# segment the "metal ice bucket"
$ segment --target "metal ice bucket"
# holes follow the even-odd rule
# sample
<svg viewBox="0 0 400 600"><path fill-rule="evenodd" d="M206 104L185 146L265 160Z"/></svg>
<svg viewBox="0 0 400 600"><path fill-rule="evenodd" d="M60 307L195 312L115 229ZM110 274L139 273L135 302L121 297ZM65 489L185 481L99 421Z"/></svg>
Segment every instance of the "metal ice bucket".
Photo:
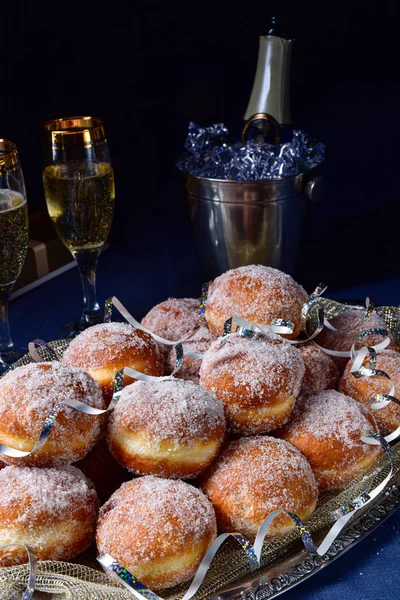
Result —
<svg viewBox="0 0 400 600"><path fill-rule="evenodd" d="M229 269L250 264L262 264L280 269L293 275L302 232L311 200L316 201L321 196L323 180L321 173L321 164L314 168L300 174L273 180L251 181L229 181L185 175L185 189L198 250L203 280L209 280Z"/></svg>

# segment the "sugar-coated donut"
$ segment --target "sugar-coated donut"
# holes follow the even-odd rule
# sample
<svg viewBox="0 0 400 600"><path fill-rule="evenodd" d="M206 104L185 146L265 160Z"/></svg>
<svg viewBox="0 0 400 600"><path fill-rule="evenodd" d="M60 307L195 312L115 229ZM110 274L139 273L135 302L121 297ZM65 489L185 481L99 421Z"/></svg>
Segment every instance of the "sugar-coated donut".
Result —
<svg viewBox="0 0 400 600"><path fill-rule="evenodd" d="M171 340L178 340L194 330L196 327L198 316L199 300L192 298L170 298L153 307L145 316L141 321L142 325L154 333L165 339Z"/></svg>
<svg viewBox="0 0 400 600"><path fill-rule="evenodd" d="M208 327L202 326L184 343L185 350L186 349L199 354L204 354L208 349L213 341L217 340L217 336L210 331ZM200 376L201 359L193 358L185 355L183 361L182 365L179 370L174 376L178 378L192 381L199 384ZM172 348L169 352L166 367L167 373L171 373L175 367L176 361L176 351Z"/></svg>
<svg viewBox="0 0 400 600"><path fill-rule="evenodd" d="M247 435L268 432L283 425L289 418L300 389L305 369L303 360L299 351L294 347L273 337L258 334L250 339L242 337L239 333L233 333L223 344L218 340L211 345L202 362L200 373L201 385L212 392L223 402L229 427L234 432Z"/></svg>
<svg viewBox="0 0 400 600"><path fill-rule="evenodd" d="M103 503L108 500L112 493L119 488L121 484L128 480L132 477L128 471L115 461L109 450L105 439L102 439L85 457L74 465L82 471L92 482L97 492L100 502Z"/></svg>
<svg viewBox="0 0 400 600"><path fill-rule="evenodd" d="M210 284L205 315L210 329L218 335L222 335L225 321L234 315L239 316L253 323L271 324L274 319L284 319L289 320L293 323L294 329L293 334L287 336L288 339L295 339L301 331L301 312L303 304L309 299L305 290L288 275L274 268L261 265L249 265L230 270L218 277Z"/></svg>
<svg viewBox="0 0 400 600"><path fill-rule="evenodd" d="M382 453L381 446L367 444L361 441L361 437L370 431L379 432L376 422L373 416L363 405L335 390L326 390L307 396L302 396L298 401L295 408L293 417L287 425L277 434L300 450L310 463L315 475L320 490L341 489L347 486L355 476L363 472L378 460Z"/></svg>
<svg viewBox="0 0 400 600"><path fill-rule="evenodd" d="M301 519L305 519L315 510L318 494L317 485L311 467L299 451L288 443L271 437L263 436L242 438L231 443L205 475L202 481L202 488L215 508L219 530L229 532L239 530L253 541L260 526L267 516L275 510L280 509L296 513ZM285 534L293 525L291 519L285 515L278 515L269 528L268 535L277 536Z"/></svg>
<svg viewBox="0 0 400 600"><path fill-rule="evenodd" d="M70 466L58 468L8 467L0 471L0 546L15 543L22 543L33 548L38 560L70 560L89 547L95 537L98 500L94 487L78 468ZM0 551L0 567L10 566L27 562L27 554L23 548L16 547Z"/></svg>
<svg viewBox="0 0 400 600"><path fill-rule="evenodd" d="M142 330L134 328L127 324L114 322L101 324L90 327L73 339L63 355L63 362L69 365L83 368L99 383L106 401L110 400L112 396L115 376L116 372L125 367L130 367L145 374L157 376L162 375L164 371L163 363L158 346L151 336ZM124 385L131 383L135 380L125 375Z"/></svg>
<svg viewBox="0 0 400 600"><path fill-rule="evenodd" d="M100 388L91 376L83 370L56 362L30 363L8 372L0 381L0 442L14 448L24 451L30 451L38 439L46 419L53 408L62 400L75 400L103 410L105 405ZM88 415L64 405L59 412L48 439L43 448L26 457L14 458L1 454L1 460L8 464L43 466L51 466L74 462L84 457L100 438L104 422L104 416Z"/></svg>
<svg viewBox="0 0 400 600"><path fill-rule="evenodd" d="M310 393L320 391L327 389L336 389L339 381L339 372L337 366L330 356L311 343L306 343L298 346L305 365L305 372L300 393Z"/></svg>
<svg viewBox="0 0 400 600"><path fill-rule="evenodd" d="M321 346L331 350L342 351L349 351L356 341L356 350L366 345L371 346L382 342L384 338L382 335L369 335L360 340L358 338L362 331L378 328L386 329L388 335L391 340L389 348L397 349L397 344L384 319L374 311L368 318L364 319L365 311L356 309L345 309L341 314L331 319L330 322L337 330L336 332L325 327L318 336L315 341ZM337 357L332 357L342 374L350 358Z"/></svg>
<svg viewBox="0 0 400 600"><path fill-rule="evenodd" d="M197 324L198 316L199 300L192 298L170 298L153 307L145 316L140 323L153 333L165 339L172 341L176 341L181 339L195 330ZM160 343L160 349L165 359L167 359L171 347Z"/></svg>
<svg viewBox="0 0 400 600"><path fill-rule="evenodd" d="M169 477L193 478L210 465L219 451L225 431L224 407L221 401L208 391L192 382L172 378L167 380L152 382L139 381L125 388L118 403L110 416L107 439L111 452L119 462L133 472L139 474L151 474Z"/></svg>
<svg viewBox="0 0 400 600"><path fill-rule="evenodd" d="M194 575L205 553L216 537L216 521L213 507L200 490L182 481L147 476L135 479L122 485L101 509L97 529L97 544L100 554L108 553L119 562L144 584L152 589L164 589L190 580Z"/></svg>
<svg viewBox="0 0 400 600"><path fill-rule="evenodd" d="M362 403L369 409L371 408L370 398L375 394L389 394L391 386L390 380L382 376L377 376L356 378L350 371L352 364L350 360L339 383L339 390L349 396ZM376 369L384 371L389 375L395 386L396 390L400 390L400 353L390 349L377 350L377 358ZM372 411L379 427L385 435L395 430L400 424L400 406L394 402L390 402L386 407L377 409Z"/></svg>

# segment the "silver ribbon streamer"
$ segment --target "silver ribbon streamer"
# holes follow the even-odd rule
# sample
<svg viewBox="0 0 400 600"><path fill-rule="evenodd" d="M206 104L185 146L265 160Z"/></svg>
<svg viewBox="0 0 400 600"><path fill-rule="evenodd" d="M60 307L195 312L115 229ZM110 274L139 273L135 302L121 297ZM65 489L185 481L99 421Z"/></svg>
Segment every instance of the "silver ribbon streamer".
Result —
<svg viewBox="0 0 400 600"><path fill-rule="evenodd" d="M50 436L53 427L60 411L64 405L68 406L88 415L100 415L108 412L114 408L118 401L122 392L124 373L127 369L122 369L116 373L114 384L114 389L113 396L107 409L102 410L87 405L79 401L67 399L59 402L55 406L50 412L45 421L38 439L31 451L22 451L4 444L0 444L0 454L16 458L20 458L25 457L38 451L44 446Z"/></svg>
<svg viewBox="0 0 400 600"><path fill-rule="evenodd" d="M236 539L245 551L251 568L253 569L261 567L261 557L263 544L269 528L275 518L280 514L285 514L292 520L296 527L307 553L323 556L329 549L339 534L354 514L381 493L391 479L393 472L393 461L390 446L384 438L375 432L368 432L360 439L369 444L380 444L387 455L390 463L390 472L381 483L369 493L364 492L353 501L345 504L334 513L337 519L317 549L314 543L310 531L300 518L295 513L281 509L274 511L267 516L258 530L253 546L244 535L237 533L222 534L213 542L203 559L188 590L181 600L190 600L200 588L213 559L223 542L229 537ZM152 600L163 600L163 598L153 593L121 565L107 554L97 559L104 568L114 576L117 575L122 583L130 590L132 594L141 600L145 599Z"/></svg>
<svg viewBox="0 0 400 600"><path fill-rule="evenodd" d="M110 307L114 306L125 320L132 326L145 332L152 336L157 342L170 346L176 346L177 344L181 344L192 336L194 332L191 332L182 338L178 340L173 341L163 338L152 332L136 320L115 296L114 296L106 300L106 306ZM107 320L104 322L110 322L111 318L109 311L106 308L107 316Z"/></svg>
<svg viewBox="0 0 400 600"><path fill-rule="evenodd" d="M18 542L0 546L0 551L8 548L15 547L21 547L25 549L27 553L28 557L29 565L29 574L28 579L27 586L21 597L21 600L32 600L35 588L35 584L37 569L37 563L35 551L31 547L26 545Z"/></svg>
<svg viewBox="0 0 400 600"><path fill-rule="evenodd" d="M400 401L394 396L395 392L395 386L393 381L389 375L384 371L375 368L377 361L377 355L376 350L387 346L390 341L388 336L382 343L371 347L364 347L358 351L355 350L355 345L353 345L351 352L352 365L350 371L351 374L357 378L379 376L386 378L392 383L388 394L374 394L370 401L372 410L378 410L383 408L392 402L400 405ZM383 439L387 442L391 442L400 436L400 425L392 432ZM368 334L378 332L384 336L387 332L379 329L380 330L369 330L361 333L359 337L363 336L364 333ZM365 360L367 360L367 367L363 366Z"/></svg>
<svg viewBox="0 0 400 600"><path fill-rule="evenodd" d="M51 357L50 360L53 361L60 361L55 351L44 341L40 339L36 339L29 343L28 347L29 353L32 358L35 362L44 362L44 360L37 351L36 347L40 347L44 348Z"/></svg>
<svg viewBox="0 0 400 600"><path fill-rule="evenodd" d="M200 587L206 575L212 561L221 546L225 540L231 537L237 542L246 553L249 564L252 569L260 567L259 561L254 552L254 548L246 537L241 534L236 532L223 534L217 537L211 545L200 564L189 588L181 600L190 600L196 593ZM144 598L151 600L163 600L161 596L156 595L109 555L105 554L97 559L100 564L108 571L117 576L122 584L129 589L133 595L142 600Z"/></svg>
<svg viewBox="0 0 400 600"><path fill-rule="evenodd" d="M183 355L197 359L201 359L205 356L202 354L196 353L186 348L183 343L193 336L194 330L179 340L172 341L161 337L152 332L137 321L116 297L110 297L105 304L105 322L111 322L112 308L114 306L125 320L132 326L141 330L149 334L156 342L171 346L175 346L177 357L174 370L168 377L173 376L178 371L182 364L183 360ZM161 378L154 376L154 380ZM198 319L198 324L200 323L200 319ZM182 351L182 357L179 355ZM196 330L199 325L196 325Z"/></svg>

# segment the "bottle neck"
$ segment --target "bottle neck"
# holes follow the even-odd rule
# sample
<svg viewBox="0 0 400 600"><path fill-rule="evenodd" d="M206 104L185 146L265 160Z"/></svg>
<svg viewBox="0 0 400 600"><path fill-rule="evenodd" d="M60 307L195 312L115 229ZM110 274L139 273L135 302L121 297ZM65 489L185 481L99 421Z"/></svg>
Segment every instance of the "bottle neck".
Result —
<svg viewBox="0 0 400 600"><path fill-rule="evenodd" d="M291 124L290 97L290 66L293 41L272 35L259 37L259 50L257 66L251 97L244 116L246 122L255 114L263 114L270 115L278 124L287 126Z"/></svg>

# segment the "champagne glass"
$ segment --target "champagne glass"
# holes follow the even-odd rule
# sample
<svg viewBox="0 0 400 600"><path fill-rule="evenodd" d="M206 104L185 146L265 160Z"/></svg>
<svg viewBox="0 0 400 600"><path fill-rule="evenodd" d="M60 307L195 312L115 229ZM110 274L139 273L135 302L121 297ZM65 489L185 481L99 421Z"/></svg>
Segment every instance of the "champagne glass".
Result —
<svg viewBox="0 0 400 600"><path fill-rule="evenodd" d="M114 177L102 120L97 117L88 116L56 119L45 123L43 127L45 136L45 166L43 172L44 189L48 211L60 239L70 251L78 264L83 290L83 311L79 320L65 325L62 331L63 337L73 337L84 329L102 321L103 316L96 297L96 270L99 256L109 233L113 216L115 196Z"/></svg>
<svg viewBox="0 0 400 600"><path fill-rule="evenodd" d="M10 333L8 317L8 308L9 296L20 273L25 260L28 244L28 218L26 194L22 170L20 164L16 145L12 142L5 139L0 139L0 375L24 353L14 346Z"/></svg>

